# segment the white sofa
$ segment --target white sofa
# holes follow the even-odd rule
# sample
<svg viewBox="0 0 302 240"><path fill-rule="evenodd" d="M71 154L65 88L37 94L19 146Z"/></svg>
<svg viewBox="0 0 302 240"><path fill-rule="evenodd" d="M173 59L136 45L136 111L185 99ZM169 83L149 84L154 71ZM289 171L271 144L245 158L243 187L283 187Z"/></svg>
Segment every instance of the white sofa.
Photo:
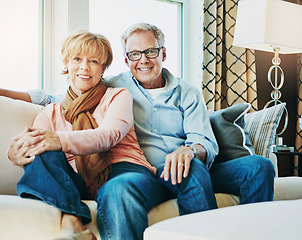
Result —
<svg viewBox="0 0 302 240"><path fill-rule="evenodd" d="M16 184L24 172L21 168L13 165L7 158L6 154L11 138L32 124L34 118L39 111L41 111L42 107L32 104L3 97L0 97L0 110L1 114L0 121L1 134L0 145L0 240L20 239L25 240L44 240L55 238L59 230L61 212L55 208L36 200L22 199L16 195ZM274 200L281 200L302 199L302 178L298 177L286 177L280 178L276 177L275 182L275 195ZM177 216L179 215L176 200L170 200L156 207L149 212L149 226L162 220ZM238 197L227 194L216 194L217 203L220 208L229 206L238 205ZM87 227L93 231L99 240L100 240L96 223L96 203L93 201L86 201L91 210L93 220ZM273 162L277 171L276 157L272 153L270 157Z"/></svg>

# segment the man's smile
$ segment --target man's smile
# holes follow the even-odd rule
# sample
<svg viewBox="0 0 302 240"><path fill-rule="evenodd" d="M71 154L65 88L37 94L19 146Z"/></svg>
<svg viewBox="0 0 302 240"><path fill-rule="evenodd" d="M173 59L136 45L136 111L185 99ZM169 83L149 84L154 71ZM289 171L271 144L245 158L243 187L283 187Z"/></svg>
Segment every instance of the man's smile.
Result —
<svg viewBox="0 0 302 240"><path fill-rule="evenodd" d="M146 67L144 68L138 68L138 70L143 71L147 71L152 69L154 67Z"/></svg>

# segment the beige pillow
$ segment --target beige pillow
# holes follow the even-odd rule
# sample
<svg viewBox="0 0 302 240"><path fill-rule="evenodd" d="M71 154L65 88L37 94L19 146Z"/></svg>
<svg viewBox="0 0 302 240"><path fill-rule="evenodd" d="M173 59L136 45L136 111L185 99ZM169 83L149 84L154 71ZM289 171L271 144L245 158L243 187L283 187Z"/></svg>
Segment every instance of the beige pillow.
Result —
<svg viewBox="0 0 302 240"><path fill-rule="evenodd" d="M0 96L0 110L1 114L0 119L0 130L1 134L0 143L0 194L16 194L16 184L19 180L23 173L22 168L15 166L8 160L7 155L7 151L12 137L18 134L26 128L26 126L31 126L35 117L44 107L37 105L29 103Z"/></svg>

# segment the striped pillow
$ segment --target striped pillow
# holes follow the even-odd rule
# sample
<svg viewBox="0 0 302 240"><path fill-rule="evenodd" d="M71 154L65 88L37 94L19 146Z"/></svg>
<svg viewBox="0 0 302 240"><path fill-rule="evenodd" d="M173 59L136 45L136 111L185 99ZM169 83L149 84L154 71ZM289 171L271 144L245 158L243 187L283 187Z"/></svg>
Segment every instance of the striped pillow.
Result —
<svg viewBox="0 0 302 240"><path fill-rule="evenodd" d="M271 151L271 147L274 142L274 139L276 132L278 126L282 115L285 108L286 103L282 103L262 110L246 114L245 116L246 128L248 130L250 139L253 145L256 154L263 156L268 158Z"/></svg>

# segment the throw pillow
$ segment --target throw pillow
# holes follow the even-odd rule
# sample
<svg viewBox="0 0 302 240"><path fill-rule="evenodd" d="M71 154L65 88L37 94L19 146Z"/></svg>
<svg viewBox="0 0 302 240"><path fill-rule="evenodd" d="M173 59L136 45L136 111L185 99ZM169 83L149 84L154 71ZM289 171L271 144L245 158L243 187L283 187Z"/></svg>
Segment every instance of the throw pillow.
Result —
<svg viewBox="0 0 302 240"><path fill-rule="evenodd" d="M220 110L212 112L209 116L213 131L217 141L219 149L219 153L215 159L214 163L222 162L245 156L255 154L252 143L249 138L249 134L245 128L245 121L244 117L247 112L252 106L248 103L239 103L230 107Z"/></svg>
<svg viewBox="0 0 302 240"><path fill-rule="evenodd" d="M286 103L282 103L271 107L260 110L255 112L249 113L245 115L246 127L249 133L250 139L254 147L256 154L263 156L268 158L271 151L271 147L274 142L274 140L277 128L286 105Z"/></svg>

